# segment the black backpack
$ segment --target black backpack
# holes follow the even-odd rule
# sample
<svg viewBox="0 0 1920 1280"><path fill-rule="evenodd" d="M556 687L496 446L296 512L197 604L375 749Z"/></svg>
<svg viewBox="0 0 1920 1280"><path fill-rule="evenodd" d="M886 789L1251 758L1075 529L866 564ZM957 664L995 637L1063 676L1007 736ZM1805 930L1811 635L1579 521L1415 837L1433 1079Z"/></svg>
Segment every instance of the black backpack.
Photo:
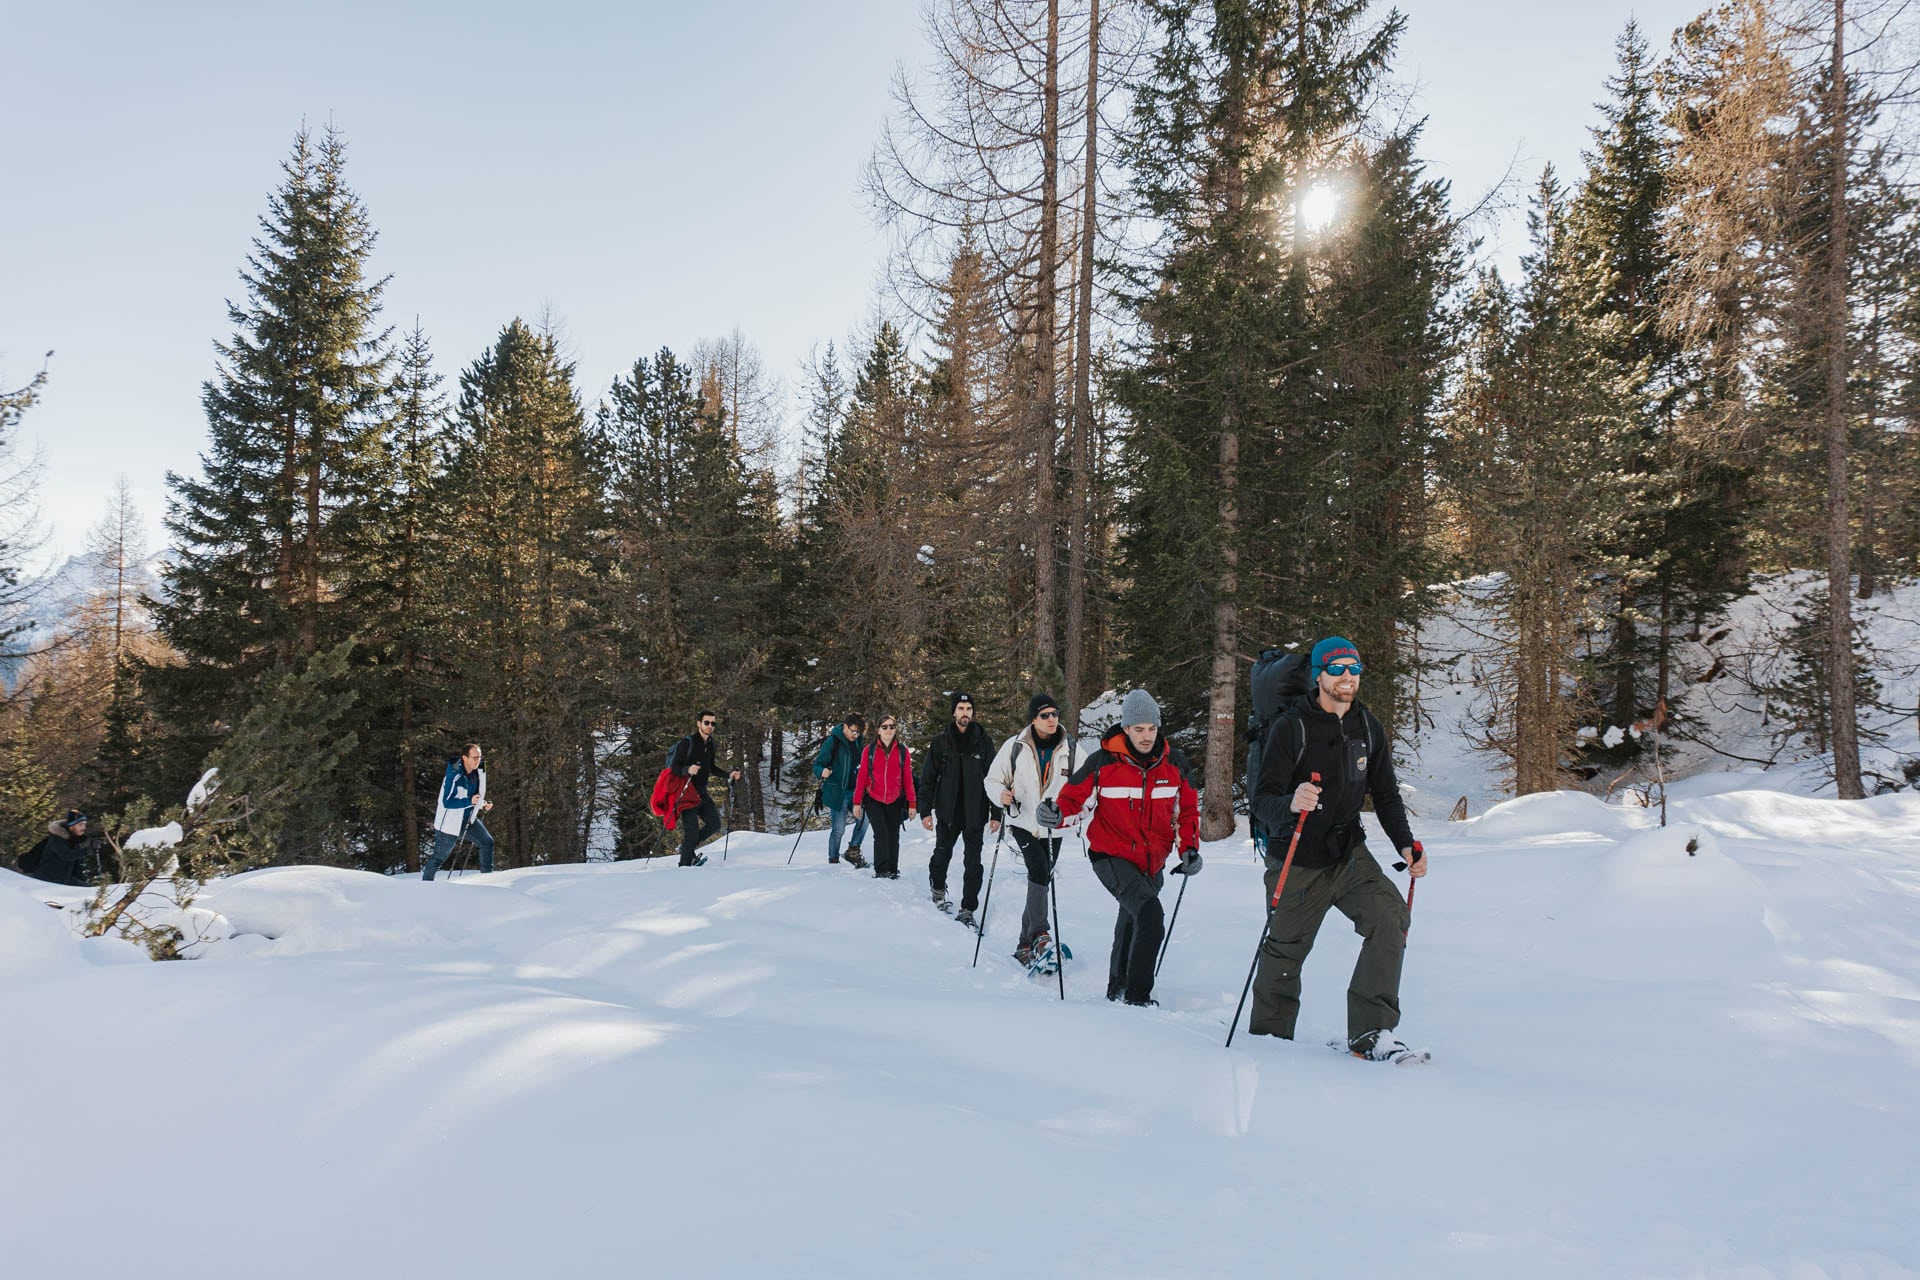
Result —
<svg viewBox="0 0 1920 1280"><path fill-rule="evenodd" d="M1260 774L1267 736L1283 712L1310 690L1310 646L1295 649L1273 648L1263 650L1252 666L1250 677L1250 708L1247 742L1247 762L1244 786L1249 808L1250 828L1257 847L1264 851L1267 834L1252 814L1252 802Z"/></svg>

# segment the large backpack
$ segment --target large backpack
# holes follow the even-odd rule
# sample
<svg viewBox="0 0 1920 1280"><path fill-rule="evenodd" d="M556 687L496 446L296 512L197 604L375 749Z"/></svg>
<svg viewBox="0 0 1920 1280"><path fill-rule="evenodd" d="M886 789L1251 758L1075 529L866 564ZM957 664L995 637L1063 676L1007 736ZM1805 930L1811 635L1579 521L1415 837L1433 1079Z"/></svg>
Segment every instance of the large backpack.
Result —
<svg viewBox="0 0 1920 1280"><path fill-rule="evenodd" d="M1252 666L1250 677L1250 708L1247 743L1247 762L1244 786L1249 808L1250 830L1257 848L1264 853L1268 834L1252 815L1252 802L1260 774L1267 736L1283 712L1311 688L1309 646L1294 649L1270 648L1263 650Z"/></svg>

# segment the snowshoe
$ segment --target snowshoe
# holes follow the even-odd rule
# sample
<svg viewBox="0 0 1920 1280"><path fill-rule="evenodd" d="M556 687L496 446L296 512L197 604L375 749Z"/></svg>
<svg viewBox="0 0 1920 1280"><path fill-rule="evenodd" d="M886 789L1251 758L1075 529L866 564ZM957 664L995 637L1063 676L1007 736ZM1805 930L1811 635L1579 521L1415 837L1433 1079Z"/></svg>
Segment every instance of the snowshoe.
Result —
<svg viewBox="0 0 1920 1280"><path fill-rule="evenodd" d="M708 861L707 855L697 853L693 861L687 865L694 867L698 867L706 865Z"/></svg>
<svg viewBox="0 0 1920 1280"><path fill-rule="evenodd" d="M1035 938L1027 964L1031 975L1038 977L1052 976L1059 970L1062 961L1072 959L1070 949L1063 944L1057 946L1048 933L1043 932Z"/></svg>
<svg viewBox="0 0 1920 1280"><path fill-rule="evenodd" d="M975 926L975 919L974 912L968 909L962 908L956 913L955 918L958 922L966 926L971 927Z"/></svg>
<svg viewBox="0 0 1920 1280"><path fill-rule="evenodd" d="M931 894L932 901L936 908L945 914L953 915L956 909L955 905L948 900L944 890L934 889Z"/></svg>
<svg viewBox="0 0 1920 1280"><path fill-rule="evenodd" d="M1423 1064L1432 1060L1430 1051L1412 1049L1388 1031L1382 1030L1364 1034L1349 1041L1331 1040L1329 1046L1343 1050L1353 1057L1371 1061L1386 1062L1402 1066Z"/></svg>

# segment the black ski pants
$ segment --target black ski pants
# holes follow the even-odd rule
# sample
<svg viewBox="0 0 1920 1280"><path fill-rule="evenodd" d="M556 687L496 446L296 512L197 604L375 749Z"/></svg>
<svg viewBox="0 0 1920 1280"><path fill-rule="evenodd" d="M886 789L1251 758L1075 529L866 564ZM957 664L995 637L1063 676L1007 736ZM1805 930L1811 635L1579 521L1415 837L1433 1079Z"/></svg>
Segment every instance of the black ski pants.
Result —
<svg viewBox="0 0 1920 1280"><path fill-rule="evenodd" d="M713 800L703 795L698 809L690 809L681 815L681 841L679 855L679 866L690 866L695 862L699 845L720 831L721 824L720 815Z"/></svg>
<svg viewBox="0 0 1920 1280"><path fill-rule="evenodd" d="M1164 933L1164 913L1159 897L1163 875L1149 876L1137 866L1124 858L1095 853L1089 856L1096 877L1115 898L1119 906L1110 959L1107 993L1109 999L1122 998L1140 1004L1151 997L1156 958Z"/></svg>
<svg viewBox="0 0 1920 1280"><path fill-rule="evenodd" d="M961 908L969 911L976 910L984 875L982 856L984 824L963 826L961 820L936 814L936 842L929 868L931 888L944 893L947 887L948 872L957 838L963 844L964 864Z"/></svg>
<svg viewBox="0 0 1920 1280"><path fill-rule="evenodd" d="M863 814L870 820L873 844L873 867L875 876L892 876L898 874L902 824L906 821L907 812L904 798L890 802L876 802L870 799L863 806Z"/></svg>

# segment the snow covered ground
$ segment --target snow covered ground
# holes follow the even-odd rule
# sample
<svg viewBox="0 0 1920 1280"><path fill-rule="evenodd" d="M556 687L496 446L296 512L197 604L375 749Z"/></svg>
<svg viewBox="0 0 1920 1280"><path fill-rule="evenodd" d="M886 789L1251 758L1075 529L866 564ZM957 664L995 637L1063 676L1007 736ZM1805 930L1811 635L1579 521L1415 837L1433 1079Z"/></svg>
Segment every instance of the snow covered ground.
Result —
<svg viewBox="0 0 1920 1280"><path fill-rule="evenodd" d="M925 902L926 837L913 825L898 883L824 864L824 837L808 835L792 868L787 837L735 835L725 864L557 867L433 884L316 868L260 871L211 886L201 900L232 932L191 963L148 964L123 942L77 940L37 884L0 872L0 1086L7 1101L0 1178L0 1276L975 1276L1700 1277L1857 1280L1920 1276L1920 794L1847 804L1765 789L1767 778L1717 776L1678 785L1669 829L1645 811L1568 793L1505 803L1466 823L1418 822L1436 863L1416 899L1403 1001L1405 1038L1436 1053L1424 1069L1365 1064L1330 1051L1357 939L1333 916L1309 965L1300 1042L1223 1038L1262 922L1258 871L1244 838L1212 844L1179 916L1152 1011L1103 1000L1111 905L1072 844L1059 894L1071 962L1065 1002L1010 961L1021 883L1004 849L979 969L968 933Z"/></svg>

